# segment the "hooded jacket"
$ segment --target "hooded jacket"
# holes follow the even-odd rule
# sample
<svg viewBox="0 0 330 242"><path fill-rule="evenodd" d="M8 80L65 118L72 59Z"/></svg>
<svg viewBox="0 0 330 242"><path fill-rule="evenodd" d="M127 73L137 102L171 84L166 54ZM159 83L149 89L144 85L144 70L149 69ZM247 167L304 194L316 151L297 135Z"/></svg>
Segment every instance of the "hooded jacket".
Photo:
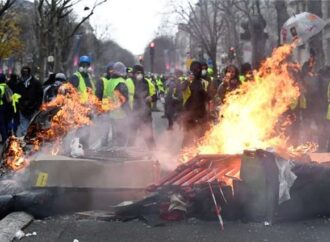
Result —
<svg viewBox="0 0 330 242"><path fill-rule="evenodd" d="M20 111L25 117L30 118L35 112L39 110L40 106L41 106L43 93L41 84L35 77L31 75L28 81L20 80L21 81L17 84L17 88L16 92L21 95L21 97L19 103L19 109Z"/></svg>

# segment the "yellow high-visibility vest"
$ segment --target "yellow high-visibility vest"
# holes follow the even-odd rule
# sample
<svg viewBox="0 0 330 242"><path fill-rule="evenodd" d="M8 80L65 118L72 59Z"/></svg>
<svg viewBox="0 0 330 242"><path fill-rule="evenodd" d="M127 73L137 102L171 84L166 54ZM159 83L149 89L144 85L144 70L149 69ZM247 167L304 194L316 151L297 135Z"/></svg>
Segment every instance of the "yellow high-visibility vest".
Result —
<svg viewBox="0 0 330 242"><path fill-rule="evenodd" d="M125 80L121 77L109 79L107 79L104 77L102 78L103 82L103 96L102 100L103 108L107 109L108 108L107 106L109 103L109 99L111 103L112 102L117 103L119 102L118 98L115 94L115 88L119 85L117 84L124 83L126 86L126 84ZM110 117L114 119L122 119L126 117L126 115L125 111L121 108L118 108L110 112Z"/></svg>
<svg viewBox="0 0 330 242"><path fill-rule="evenodd" d="M131 109L132 110L133 110L134 96L135 90L135 86L133 80L131 78L127 78L126 80L126 84L128 89L129 99L129 105Z"/></svg>
<svg viewBox="0 0 330 242"><path fill-rule="evenodd" d="M86 103L88 99L87 87L83 76L82 76L80 72L75 72L74 75L77 76L78 80L79 80L78 87L77 89L81 96L81 101L84 103ZM91 78L90 80L90 84L91 82L93 92L95 92L95 87L93 82Z"/></svg>

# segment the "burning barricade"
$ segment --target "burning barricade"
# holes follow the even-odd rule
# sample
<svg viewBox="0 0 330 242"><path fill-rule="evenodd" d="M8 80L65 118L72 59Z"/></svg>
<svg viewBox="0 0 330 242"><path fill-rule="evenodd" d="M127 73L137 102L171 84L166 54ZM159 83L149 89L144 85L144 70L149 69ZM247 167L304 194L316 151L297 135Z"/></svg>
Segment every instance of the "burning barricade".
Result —
<svg viewBox="0 0 330 242"><path fill-rule="evenodd" d="M182 152L181 159L182 164L172 173L161 181L158 185L149 187L149 191L153 192L149 197L136 203L116 208L118 218L126 219L131 218L148 218L149 214L153 212L160 218L168 220L179 220L190 216L205 219L217 219L223 229L223 219L241 219L247 221L263 221L266 225L277 221L310 217L320 215L326 216L330 215L330 211L327 205L330 198L327 193L328 188L328 173L330 169L326 164L313 163L305 154L317 150L317 145L310 142L297 147L293 146L286 132L293 121L285 114L298 99L301 91L297 82L294 78L300 67L295 63L289 61L294 48L293 44L283 46L275 49L271 57L266 59L259 70L254 71L254 80L244 83L237 89L227 94L224 104L220 108L219 122L211 127L201 139L196 142L194 146L185 148Z"/></svg>
<svg viewBox="0 0 330 242"><path fill-rule="evenodd" d="M275 153L263 150L246 151L241 155L198 155L180 166L167 176L161 180L159 184L148 187L150 194L147 198L125 206L116 207L116 218L124 221L137 218L144 220L151 225L155 225L169 221L176 221L192 217L207 220L218 220L222 229L224 225L223 220L239 220L247 222L262 222L266 225L283 221L310 218L320 216L330 216L330 210L328 206L330 199L327 191L330 187L329 179L330 167L326 164L312 162L306 154L298 160L285 159ZM158 219L156 223L151 214L155 215Z"/></svg>

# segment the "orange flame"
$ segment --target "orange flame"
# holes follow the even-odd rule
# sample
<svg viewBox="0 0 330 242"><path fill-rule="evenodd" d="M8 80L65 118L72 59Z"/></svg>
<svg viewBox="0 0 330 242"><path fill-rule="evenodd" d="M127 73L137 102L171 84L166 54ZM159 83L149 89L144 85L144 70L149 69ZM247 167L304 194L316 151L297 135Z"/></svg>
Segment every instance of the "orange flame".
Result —
<svg viewBox="0 0 330 242"><path fill-rule="evenodd" d="M267 58L259 70L254 73L255 79L254 81L243 83L238 89L227 94L225 98L225 102L221 107L219 123L213 126L199 142L196 147L184 150L182 160L187 159L184 157L192 157L197 154L239 154L248 149L263 149L271 147L277 150L288 150L287 139L283 131L290 123L281 116L289 109L290 104L299 97L300 93L299 88L294 80L292 76L292 72L297 71L297 65L289 62L288 58L292 53L294 45L285 45L274 50L271 57Z"/></svg>
<svg viewBox="0 0 330 242"><path fill-rule="evenodd" d="M12 136L8 138L8 147L9 147L6 154L5 153L4 161L4 165L8 168L12 169L13 170L18 170L23 168L27 166L29 160L25 157L24 152L22 148L21 141L17 138L13 136Z"/></svg>
<svg viewBox="0 0 330 242"><path fill-rule="evenodd" d="M39 151L45 142L50 142L54 143L49 152L54 155L58 154L62 140L70 130L78 128L92 123L92 114L99 114L114 110L122 105L125 101L125 97L121 96L119 92L114 93L117 97L117 101L107 100L100 101L92 92L90 89L88 92L87 101L83 100L80 94L71 84L67 83L62 85L59 90L59 93L55 99L48 103L42 105L41 110L45 111L55 108L60 108L52 118L50 123L50 127L46 129L36 131L32 130L34 139L27 141L32 143L32 151L35 152ZM10 169L17 170L23 168L26 164L26 158L25 160L23 150L19 143L14 140L10 143L7 151L5 163ZM19 160L21 162L19 166L16 164ZM14 152L11 150L17 150L20 152Z"/></svg>

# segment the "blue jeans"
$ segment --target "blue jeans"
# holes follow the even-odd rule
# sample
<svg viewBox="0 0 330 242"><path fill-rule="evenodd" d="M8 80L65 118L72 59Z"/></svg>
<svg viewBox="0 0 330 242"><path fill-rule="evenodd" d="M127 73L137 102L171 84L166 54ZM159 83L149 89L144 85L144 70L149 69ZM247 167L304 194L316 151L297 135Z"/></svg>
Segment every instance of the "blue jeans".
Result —
<svg viewBox="0 0 330 242"><path fill-rule="evenodd" d="M27 130L31 119L31 117L26 117L20 113L20 120L19 118L20 122L17 130L17 136L20 137L26 135Z"/></svg>

